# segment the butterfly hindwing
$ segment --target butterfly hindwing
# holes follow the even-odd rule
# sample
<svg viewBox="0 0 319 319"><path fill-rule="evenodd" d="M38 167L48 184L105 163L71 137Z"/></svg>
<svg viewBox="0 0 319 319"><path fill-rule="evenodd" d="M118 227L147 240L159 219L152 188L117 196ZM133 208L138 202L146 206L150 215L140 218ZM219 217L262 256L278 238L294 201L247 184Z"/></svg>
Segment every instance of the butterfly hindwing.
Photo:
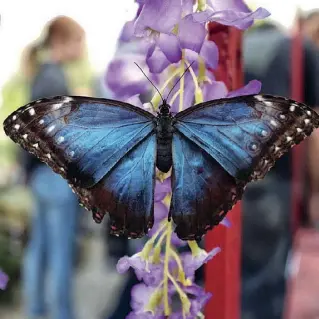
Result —
<svg viewBox="0 0 319 319"><path fill-rule="evenodd" d="M87 189L75 187L75 191L79 194L81 202L90 210L93 212L93 216L96 221L100 222L104 216L104 212L109 212L111 220L111 233L118 235L125 235L134 238L140 237L149 231L147 230L152 227L153 223L154 190L155 176L156 140L155 133L146 138L121 159L121 161L100 181L94 187Z"/></svg>
<svg viewBox="0 0 319 319"><path fill-rule="evenodd" d="M203 149L214 159L232 176L240 180L248 181L262 178L274 164L276 160L294 145L300 143L306 136L310 135L313 129L319 125L319 116L311 109L305 105L285 98L266 95L258 95L254 96L245 96L211 101L196 105L177 114L175 118L175 129Z"/></svg>
<svg viewBox="0 0 319 319"><path fill-rule="evenodd" d="M80 202L93 211L97 221L102 218L108 208L114 225L115 233L124 233L133 237L140 237L152 223L153 212L152 208L154 185L155 157L154 153L156 148L154 116L150 113L126 103L104 99L81 97L57 97L35 101L17 110L4 121L4 129L6 134L28 151L34 154L41 160L45 162L55 171L67 179L71 186L80 197ZM127 223L132 221L130 213L138 218L139 226L135 221L131 226ZM113 200L108 204L103 197ZM140 178L136 175L144 173ZM115 175L118 182L114 181Z"/></svg>
<svg viewBox="0 0 319 319"><path fill-rule="evenodd" d="M218 162L213 159L202 149L186 137L177 132L173 137L173 158L172 181L172 195L170 213L176 225L176 232L179 238L190 240L198 239L210 229L221 221L227 212L242 196L244 183L238 181L224 170Z"/></svg>

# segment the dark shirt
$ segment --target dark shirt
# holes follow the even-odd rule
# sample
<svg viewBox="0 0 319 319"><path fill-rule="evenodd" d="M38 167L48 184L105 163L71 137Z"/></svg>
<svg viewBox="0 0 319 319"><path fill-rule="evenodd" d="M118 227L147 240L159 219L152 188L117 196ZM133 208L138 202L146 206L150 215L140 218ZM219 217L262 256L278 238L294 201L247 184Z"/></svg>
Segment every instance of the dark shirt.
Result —
<svg viewBox="0 0 319 319"><path fill-rule="evenodd" d="M30 96L32 101L42 98L47 97L59 95L69 95L69 91L64 73L62 68L59 64L51 63L45 63L40 66L38 72L33 80L31 84L31 92ZM43 165L44 164L34 156L25 151L21 154L22 165L25 171L27 180L28 180L32 173L39 165Z"/></svg>
<svg viewBox="0 0 319 319"><path fill-rule="evenodd" d="M287 256L291 246L291 180L292 176L291 151L286 154L280 158L267 175L264 180L252 183L247 187L243 200L243 235L242 258L242 318L257 319L281 319L285 295L285 279L284 275ZM246 33L244 39L244 54L245 82L255 79L262 81L262 93L291 97L291 64L292 40L276 26L267 23L251 30ZM304 90L304 102L311 106L319 105L319 59L318 52L312 44L305 40L303 44Z"/></svg>
<svg viewBox="0 0 319 319"><path fill-rule="evenodd" d="M249 80L257 79L262 82L262 93L290 97L291 95L291 62L292 40L283 32L273 24L267 23L247 32L244 38L244 58L245 80L246 84ZM319 105L319 51L310 41L304 40L303 45L304 63L304 101L307 105L312 106ZM283 179L291 179L291 152L289 152L278 160L275 166L270 172Z"/></svg>

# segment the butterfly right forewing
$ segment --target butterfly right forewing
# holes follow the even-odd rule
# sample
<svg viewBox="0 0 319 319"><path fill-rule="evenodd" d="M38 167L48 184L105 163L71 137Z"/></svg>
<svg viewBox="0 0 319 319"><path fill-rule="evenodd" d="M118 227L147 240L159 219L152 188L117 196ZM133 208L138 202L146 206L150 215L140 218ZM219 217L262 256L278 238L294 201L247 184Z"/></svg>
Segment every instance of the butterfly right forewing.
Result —
<svg viewBox="0 0 319 319"><path fill-rule="evenodd" d="M270 168L274 165L275 161L292 147L306 138L315 128L319 127L319 116L315 111L301 103L280 97L265 95L245 96L211 101L196 105L177 114L174 120L173 154L172 203L170 213L177 225L176 230L178 236L187 239L199 238L217 223L242 195L244 187L248 182L263 178Z"/></svg>

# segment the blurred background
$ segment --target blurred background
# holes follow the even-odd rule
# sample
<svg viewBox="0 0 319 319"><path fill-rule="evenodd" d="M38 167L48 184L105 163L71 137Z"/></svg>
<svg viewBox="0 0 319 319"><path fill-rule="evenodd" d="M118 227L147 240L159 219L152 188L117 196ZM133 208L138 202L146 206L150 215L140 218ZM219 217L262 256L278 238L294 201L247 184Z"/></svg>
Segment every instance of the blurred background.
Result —
<svg viewBox="0 0 319 319"><path fill-rule="evenodd" d="M34 319L43 317L47 300L52 304L53 319L93 319L124 318L129 309L129 291L135 280L131 275L121 276L116 273L115 265L118 258L135 250L124 240L112 238L106 235L107 224L94 225L90 214L80 209L75 198L64 181L8 140L0 127L0 266L11 278L6 291L0 291L0 319ZM134 18L137 6L132 0L110 1L95 0L80 2L73 0L37 1L2 0L0 8L0 122L15 109L37 98L54 95L84 95L111 98L112 93L105 83L105 73L111 60L120 54L118 39L125 22ZM249 187L243 200L242 303L242 319L278 319L283 317L283 308L294 307L299 299L304 305L311 299L308 295L318 296L319 288L309 287L309 276L300 278L300 274L313 272L310 279L319 278L319 263L315 254L316 249L311 244L316 242L319 223L319 178L317 170L319 152L318 131L305 145L301 165L301 213L298 224L302 231L294 233L291 228L293 207L291 190L293 175L292 154L288 154L264 180ZM247 31L244 38L245 81L257 79L263 82L263 93L292 96L292 67L289 63L294 44L292 36L298 21L303 53L301 98L312 107L319 106L319 10L318 0L292 0L288 1L261 0L247 2L252 8L263 6L272 13L271 18ZM315 302L307 307L309 313L288 318L302 319L319 318L319 308ZM304 260L304 249L313 252ZM47 279L47 259L50 265L50 275ZM291 282L291 273L300 279ZM293 246L293 239L298 237L298 246ZM303 295L296 295L295 290L305 291ZM134 51L134 47L125 47L126 51ZM44 231L50 234L44 242ZM48 280L50 285L43 284Z"/></svg>

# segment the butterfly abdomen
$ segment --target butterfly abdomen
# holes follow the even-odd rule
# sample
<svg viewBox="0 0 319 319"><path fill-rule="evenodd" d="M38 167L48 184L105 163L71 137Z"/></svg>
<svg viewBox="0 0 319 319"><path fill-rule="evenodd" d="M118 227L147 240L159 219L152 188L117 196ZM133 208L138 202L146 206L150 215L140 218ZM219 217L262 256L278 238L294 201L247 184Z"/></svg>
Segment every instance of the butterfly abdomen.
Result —
<svg viewBox="0 0 319 319"><path fill-rule="evenodd" d="M174 129L172 125L172 120L170 116L162 116L160 115L157 120L157 126L156 130L157 140L157 154L156 165L159 170L165 173L169 171L172 165L172 141L173 133Z"/></svg>

